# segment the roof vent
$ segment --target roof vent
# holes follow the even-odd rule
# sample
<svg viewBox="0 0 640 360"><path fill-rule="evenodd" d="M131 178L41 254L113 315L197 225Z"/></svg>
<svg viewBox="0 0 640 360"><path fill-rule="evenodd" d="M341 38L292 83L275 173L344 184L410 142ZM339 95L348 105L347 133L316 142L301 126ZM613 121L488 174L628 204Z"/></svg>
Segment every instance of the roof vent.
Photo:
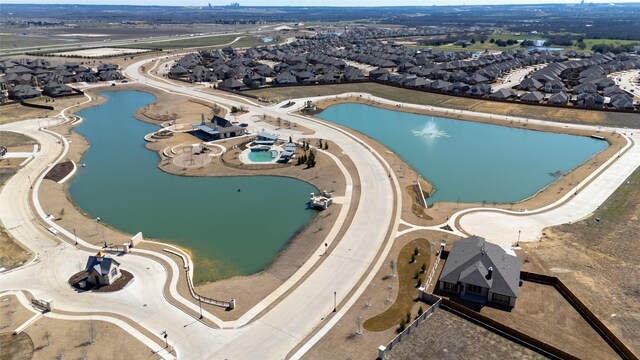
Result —
<svg viewBox="0 0 640 360"><path fill-rule="evenodd" d="M487 279L491 279L492 277L493 267L489 267L488 270Z"/></svg>

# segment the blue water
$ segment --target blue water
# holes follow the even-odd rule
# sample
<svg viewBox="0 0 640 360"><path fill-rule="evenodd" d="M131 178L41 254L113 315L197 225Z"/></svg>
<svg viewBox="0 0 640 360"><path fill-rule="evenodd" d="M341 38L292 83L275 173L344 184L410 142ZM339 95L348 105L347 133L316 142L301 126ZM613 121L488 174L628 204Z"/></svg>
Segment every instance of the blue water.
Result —
<svg viewBox="0 0 640 360"><path fill-rule="evenodd" d="M273 38L271 37L263 37L262 40L263 43L268 43L273 42Z"/></svg>
<svg viewBox="0 0 640 360"><path fill-rule="evenodd" d="M568 172L608 146L607 142L584 137L536 131L387 110L361 104L339 104L330 107L316 116L359 131L385 145L406 161L420 174L434 185L437 190L428 202L491 202L506 203L519 201L531 196L555 180L550 174L557 171ZM425 129L430 121L435 122L437 129L446 134L439 137L414 134Z"/></svg>
<svg viewBox="0 0 640 360"><path fill-rule="evenodd" d="M190 249L196 261L195 282L218 279L238 274L250 274L261 270L274 259L297 231L311 220L315 213L306 206L309 193L318 191L308 183L291 178L262 176L206 178L171 175L158 169L159 155L145 148L144 136L159 127L134 119L133 112L154 101L153 95L145 92L130 91L102 92L107 102L84 110L79 113L85 120L75 130L86 138L91 146L80 161L87 166L80 169L69 186L68 192L77 205L93 218L100 217L103 222L130 234L142 231L144 236L168 241Z"/></svg>
<svg viewBox="0 0 640 360"><path fill-rule="evenodd" d="M250 151L248 156L251 161L256 162L269 162L273 160L272 154L271 151Z"/></svg>

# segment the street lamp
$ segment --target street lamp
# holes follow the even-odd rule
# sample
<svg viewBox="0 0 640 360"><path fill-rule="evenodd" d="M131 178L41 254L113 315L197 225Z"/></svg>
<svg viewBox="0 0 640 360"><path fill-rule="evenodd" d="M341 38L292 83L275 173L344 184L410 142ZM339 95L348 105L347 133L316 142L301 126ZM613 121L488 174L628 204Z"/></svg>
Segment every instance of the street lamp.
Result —
<svg viewBox="0 0 640 360"><path fill-rule="evenodd" d="M28 179L30 187L31 190L33 188L31 180L29 175L28 174Z"/></svg>
<svg viewBox="0 0 640 360"><path fill-rule="evenodd" d="M78 244L76 232L76 230L74 227L73 231L75 243L76 247Z"/></svg>
<svg viewBox="0 0 640 360"><path fill-rule="evenodd" d="M199 303L200 315L199 319L202 319L203 318L202 309L201 299L199 298L198 297Z"/></svg>
<svg viewBox="0 0 640 360"><path fill-rule="evenodd" d="M334 290L334 307L333 312L335 313L337 310L337 294Z"/></svg>

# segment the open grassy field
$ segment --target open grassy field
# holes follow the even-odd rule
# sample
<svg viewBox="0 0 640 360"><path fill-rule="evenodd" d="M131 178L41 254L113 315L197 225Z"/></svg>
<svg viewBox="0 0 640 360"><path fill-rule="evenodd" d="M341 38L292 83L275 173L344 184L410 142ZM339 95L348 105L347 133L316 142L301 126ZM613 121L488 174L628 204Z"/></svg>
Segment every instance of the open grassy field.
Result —
<svg viewBox="0 0 640 360"><path fill-rule="evenodd" d="M231 35L210 36L202 37L195 37L183 38L176 40L157 42L137 42L133 44L122 46L129 48L152 48L173 49L197 47L208 47L221 46L229 43L235 40L236 38L241 37L238 41L233 44L234 47L243 47L263 44L262 40L248 35L242 35L235 34Z"/></svg>
<svg viewBox="0 0 640 360"><path fill-rule="evenodd" d="M595 111L590 111L578 109L545 107L514 103L496 102L478 99L472 99L400 88L374 83L361 83L357 84L346 84L269 88L247 91L251 94L272 100L282 101L287 99L334 95L350 92L363 92L379 97L401 102L425 105L430 105L454 109L461 109L503 115L530 117L538 119L561 122L583 123L592 125L597 124L634 128L640 128L640 120L636 114Z"/></svg>
<svg viewBox="0 0 640 360"><path fill-rule="evenodd" d="M637 169L591 217L577 223L563 225L545 230L546 237L540 242L527 244L525 249L532 259L531 266L538 266L534 270L545 271L562 279L567 285L586 305L636 352L640 352L640 280L638 276L640 272L640 193L640 169Z"/></svg>

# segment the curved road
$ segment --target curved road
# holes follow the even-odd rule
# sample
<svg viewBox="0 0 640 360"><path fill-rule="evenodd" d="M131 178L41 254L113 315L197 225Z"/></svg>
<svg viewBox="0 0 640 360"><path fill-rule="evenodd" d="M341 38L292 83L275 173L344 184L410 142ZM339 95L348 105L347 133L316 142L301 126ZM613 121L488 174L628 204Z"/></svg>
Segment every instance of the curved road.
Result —
<svg viewBox="0 0 640 360"><path fill-rule="evenodd" d="M39 252L39 261L30 266L0 276L0 290L30 289L38 298L53 299L57 309L73 312L107 312L121 314L157 334L165 330L170 334L169 343L175 346L180 358L283 358L332 313L335 291L338 303L353 304L347 296L364 276L384 243L395 234L388 230L397 228L401 205L394 193L399 187L396 179L388 177L388 164L380 162L381 157L348 134L332 126L284 114L272 109L251 106L231 100L195 91L191 88L147 78L144 82L148 85L188 96L233 105L243 106L256 113L282 117L289 121L301 123L315 131L319 137L335 142L356 164L361 190L360 202L350 226L338 244L308 278L258 320L245 325L236 323L230 325L241 326L233 329L215 330L207 327L166 302L161 291L167 275L159 263L144 257L127 255L121 259L124 268L135 274L137 280L124 290L113 294L77 294L66 285L68 277L82 268L88 254L64 243L56 245L44 228L36 222L29 208L29 198L26 177L33 179L55 161L61 152L62 142L52 134L40 131L36 120L4 125L0 129L18 131L33 137L42 144L42 156L29 164L10 180L0 195L0 217L14 237ZM138 68L149 59L129 66L126 72L129 77L141 80ZM338 317L348 310L348 306L339 306ZM19 204L19 211L14 211L13 204ZM380 259L374 266L381 266ZM360 288L366 287L366 281Z"/></svg>

